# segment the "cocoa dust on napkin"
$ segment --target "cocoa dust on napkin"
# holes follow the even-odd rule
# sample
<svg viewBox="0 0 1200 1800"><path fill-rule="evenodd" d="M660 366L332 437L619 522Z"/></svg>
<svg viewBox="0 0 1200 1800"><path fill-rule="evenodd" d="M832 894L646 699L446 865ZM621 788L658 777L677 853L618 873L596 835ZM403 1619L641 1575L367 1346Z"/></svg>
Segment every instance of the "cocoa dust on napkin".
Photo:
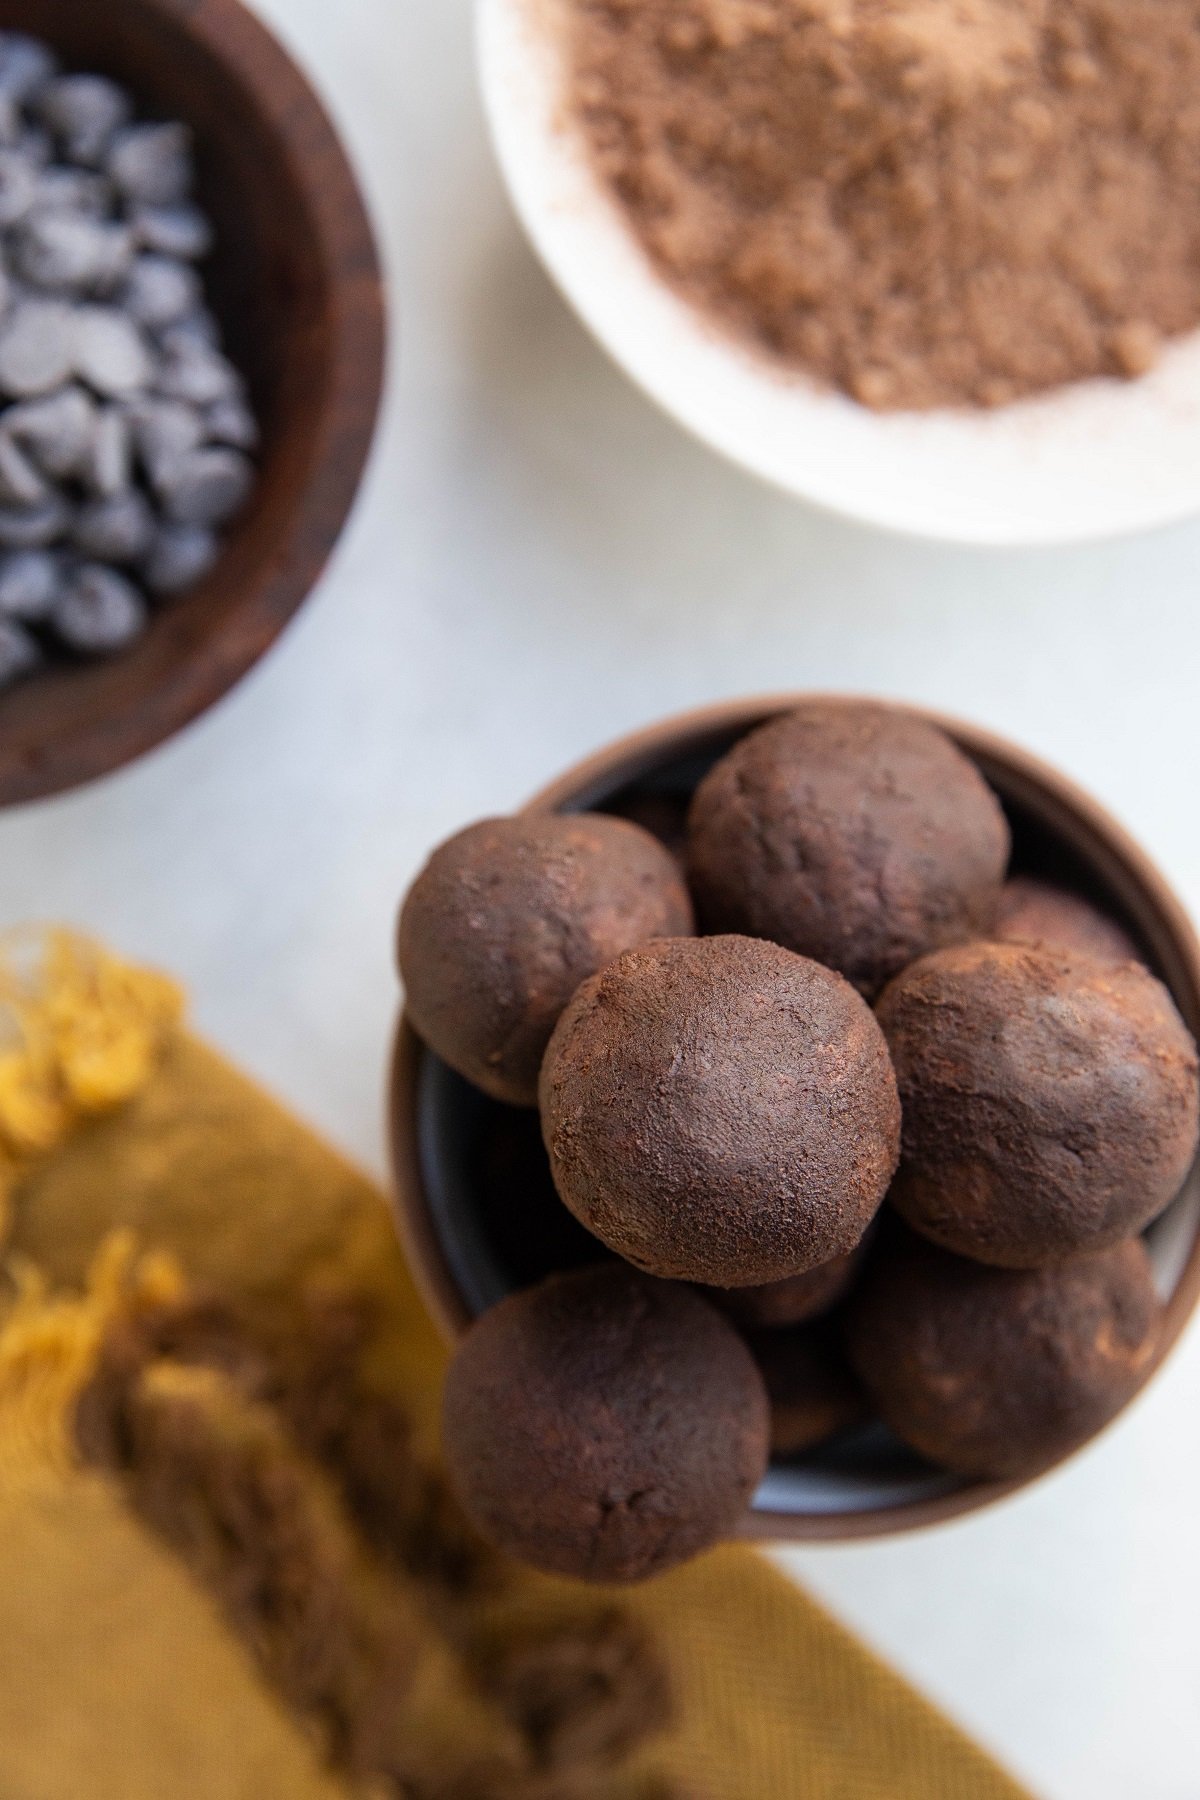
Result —
<svg viewBox="0 0 1200 1800"><path fill-rule="evenodd" d="M566 0L570 108L583 128L593 161L660 271L681 294L748 341L877 409L992 406L1093 375L1137 376L1153 364L1163 340L1200 324L1200 10L1192 0Z"/></svg>

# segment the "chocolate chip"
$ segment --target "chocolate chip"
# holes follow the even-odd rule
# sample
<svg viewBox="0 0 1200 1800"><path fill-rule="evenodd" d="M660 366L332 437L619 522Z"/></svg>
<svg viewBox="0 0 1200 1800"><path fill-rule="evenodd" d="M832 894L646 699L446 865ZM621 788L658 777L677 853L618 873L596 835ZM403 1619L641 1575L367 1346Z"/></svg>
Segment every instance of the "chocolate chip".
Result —
<svg viewBox="0 0 1200 1800"><path fill-rule="evenodd" d="M54 543L62 537L70 522L70 508L60 495L51 494L42 504L32 507L0 507L0 548L17 550L44 548Z"/></svg>
<svg viewBox="0 0 1200 1800"><path fill-rule="evenodd" d="M150 551L141 565L141 574L150 592L163 597L174 596L192 587L215 565L219 552L219 545L215 534L209 527L194 525L167 525L160 528Z"/></svg>
<svg viewBox="0 0 1200 1800"><path fill-rule="evenodd" d="M130 217L130 222L141 245L149 251L193 261L201 259L211 251L213 240L212 229L206 217L194 205L180 204L173 206L133 208Z"/></svg>
<svg viewBox="0 0 1200 1800"><path fill-rule="evenodd" d="M105 655L124 648L140 635L146 623L146 607L141 595L129 580L112 570L98 564L85 564L76 571L54 608L51 617L56 632L68 647L86 655Z"/></svg>
<svg viewBox="0 0 1200 1800"><path fill-rule="evenodd" d="M17 237L14 258L17 274L30 283L54 294L112 289L127 274L133 262L133 238L125 226L109 224L67 211L38 212L26 220Z"/></svg>
<svg viewBox="0 0 1200 1800"><path fill-rule="evenodd" d="M86 558L104 562L133 563L147 552L154 540L156 520L150 504L138 490L131 489L108 498L97 499L84 505L76 518L73 535L74 546Z"/></svg>
<svg viewBox="0 0 1200 1800"><path fill-rule="evenodd" d="M23 120L20 106L10 95L0 92L0 145L13 148L19 141L23 127Z"/></svg>
<svg viewBox="0 0 1200 1800"><path fill-rule="evenodd" d="M0 686L8 686L37 667L42 660L42 651L36 640L15 620L8 618L0 618Z"/></svg>
<svg viewBox="0 0 1200 1800"><path fill-rule="evenodd" d="M93 171L58 165L42 168L38 178L35 206L38 210L79 213L97 219L107 219L112 211L115 197L111 185L103 175Z"/></svg>
<svg viewBox="0 0 1200 1800"><path fill-rule="evenodd" d="M8 228L17 223L29 213L38 195L39 173L34 163L18 149L7 148L0 151L0 228Z"/></svg>
<svg viewBox="0 0 1200 1800"><path fill-rule="evenodd" d="M248 405L240 398L231 398L217 402L204 412L205 431L209 441L248 451L258 448L260 437L257 422Z"/></svg>
<svg viewBox="0 0 1200 1800"><path fill-rule="evenodd" d="M61 579L61 566L58 556L45 550L16 551L0 558L0 615L31 621L43 620L51 611L59 590Z"/></svg>
<svg viewBox="0 0 1200 1800"><path fill-rule="evenodd" d="M253 482L253 467L243 454L231 448L215 446L196 450L181 460L161 484L164 508L172 522L184 524L217 524L230 518L246 500Z"/></svg>
<svg viewBox="0 0 1200 1800"><path fill-rule="evenodd" d="M54 153L53 141L49 133L37 126L27 126L20 134L15 147L37 170L45 170L49 165Z"/></svg>
<svg viewBox="0 0 1200 1800"><path fill-rule="evenodd" d="M111 177L129 200L150 205L171 205L185 199L192 183L191 133L185 125L177 123L132 125L124 128L114 136L107 164Z"/></svg>
<svg viewBox="0 0 1200 1800"><path fill-rule="evenodd" d="M91 445L97 410L94 400L83 388L71 385L41 399L22 402L11 406L2 416L3 427L15 441L25 447L41 469L53 478L66 478L80 471Z"/></svg>
<svg viewBox="0 0 1200 1800"><path fill-rule="evenodd" d="M48 497L46 481L35 465L4 430L0 428L0 503L24 507L38 505Z"/></svg>
<svg viewBox="0 0 1200 1800"><path fill-rule="evenodd" d="M62 142L69 158L85 164L100 162L115 132L129 121L132 109L128 94L114 82L100 75L78 74L59 77L46 83L37 95L36 112Z"/></svg>
<svg viewBox="0 0 1200 1800"><path fill-rule="evenodd" d="M76 318L71 308L58 300L22 301L0 326L0 390L9 395L22 398L46 393L62 385L70 375L76 351Z"/></svg>
<svg viewBox="0 0 1200 1800"><path fill-rule="evenodd" d="M147 386L153 374L153 365L146 342L134 324L114 307L86 306L78 309L73 319L73 361L76 372L101 394L116 396L132 393ZM3 376L3 366L0 360L0 380ZM0 337L0 359L4 341Z"/></svg>
<svg viewBox="0 0 1200 1800"><path fill-rule="evenodd" d="M85 481L92 491L101 496L110 497L128 488L132 480L133 444L131 428L127 417L115 407L106 407L97 416L83 473Z"/></svg>
<svg viewBox="0 0 1200 1800"><path fill-rule="evenodd" d="M19 102L29 99L58 73L58 59L46 44L21 32L10 31L0 33L0 91Z"/></svg>
<svg viewBox="0 0 1200 1800"><path fill-rule="evenodd" d="M163 349L172 355L187 355L198 349L213 351L219 350L222 336L219 323L208 307L200 307L186 317L162 330L158 335Z"/></svg>
<svg viewBox="0 0 1200 1800"><path fill-rule="evenodd" d="M156 487L161 487L183 460L203 444L205 433L201 415L193 408L181 402L154 397L137 399L127 410L136 451L146 473Z"/></svg>
<svg viewBox="0 0 1200 1800"><path fill-rule="evenodd" d="M201 302L201 286L198 276L188 264L177 259L156 254L143 254L133 262L120 295L120 303L132 318L147 329L162 329L191 314Z"/></svg>
<svg viewBox="0 0 1200 1800"><path fill-rule="evenodd" d="M202 345L175 340L170 344L155 380L156 389L161 395L204 407L241 392L240 377L223 355Z"/></svg>

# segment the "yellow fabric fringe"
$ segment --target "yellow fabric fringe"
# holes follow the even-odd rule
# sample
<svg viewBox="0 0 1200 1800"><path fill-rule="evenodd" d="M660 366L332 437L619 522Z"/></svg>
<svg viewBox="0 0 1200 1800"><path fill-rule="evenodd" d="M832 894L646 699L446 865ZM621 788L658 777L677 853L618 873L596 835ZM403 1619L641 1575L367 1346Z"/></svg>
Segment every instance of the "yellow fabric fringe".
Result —
<svg viewBox="0 0 1200 1800"><path fill-rule="evenodd" d="M80 935L60 930L8 933L0 941L0 1244L4 1241L13 1185L27 1159L55 1149L81 1119L118 1107L144 1087L167 1036L184 1014L181 989L160 974L131 967Z"/></svg>
<svg viewBox="0 0 1200 1800"><path fill-rule="evenodd" d="M312 1294L333 1289L372 1298L380 1324L367 1358L372 1381L404 1399L423 1448L433 1448L444 1352L415 1296L379 1192L221 1059L178 1028L179 998L170 984L123 969L100 952L60 935L37 964L37 979L0 974L0 992L19 1024L9 1075L0 1079L0 1137L24 1173L14 1189L10 1249L16 1284L0 1332L0 1795L20 1800L374 1800L379 1791L327 1773L310 1732L284 1709L202 1589L130 1511L116 1482L80 1467L72 1442L74 1407L114 1312L170 1296L181 1282L204 1284L260 1309L281 1331L302 1331ZM677 1725L626 1771L587 1795L690 1800L1029 1800L1004 1772L822 1611L751 1551L732 1547L621 1598L665 1645L679 1699ZM488 1729L444 1659L427 1662L409 1703L409 1728L448 1750L461 1733ZM515 1604L536 1618L579 1599L577 1588L521 1576ZM677 1785L654 1785L663 1768Z"/></svg>
<svg viewBox="0 0 1200 1800"><path fill-rule="evenodd" d="M183 1291L184 1277L172 1260L160 1252L137 1260L132 1233L115 1232L101 1245L82 1297L48 1295L44 1276L30 1264L17 1263L15 1271L16 1295L0 1332L0 1484L10 1495L36 1476L65 1478L78 1463L72 1432L73 1411L80 1392L93 1371L104 1332L120 1312L140 1303L169 1300Z"/></svg>
<svg viewBox="0 0 1200 1800"><path fill-rule="evenodd" d="M103 1330L134 1293L159 1294L176 1275L160 1257L135 1266L130 1237L120 1233L103 1250L82 1296L50 1296L41 1281L28 1275L0 1334L0 1794L14 1800L252 1800L345 1800L346 1789L323 1771L317 1754L257 1676L245 1654L183 1567L134 1519L114 1482L80 1469L72 1434L75 1403L92 1369Z"/></svg>

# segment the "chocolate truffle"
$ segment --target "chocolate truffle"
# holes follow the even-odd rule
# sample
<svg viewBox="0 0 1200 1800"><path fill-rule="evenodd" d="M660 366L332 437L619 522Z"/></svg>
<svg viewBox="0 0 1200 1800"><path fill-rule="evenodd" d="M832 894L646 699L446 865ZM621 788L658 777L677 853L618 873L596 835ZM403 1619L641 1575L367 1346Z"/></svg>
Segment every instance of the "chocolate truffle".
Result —
<svg viewBox="0 0 1200 1800"><path fill-rule="evenodd" d="M475 1324L451 1364L444 1397L444 1446L450 1476L465 1508L485 1535L512 1556L546 1571L604 1583L646 1579L690 1558L735 1530L766 1469L770 1418L763 1381L749 1351L732 1326L691 1290L651 1280L615 1263L551 1278L500 1303Z"/></svg>
<svg viewBox="0 0 1200 1800"><path fill-rule="evenodd" d="M1106 964L1077 955L1016 945L981 943L941 951L914 964L883 994L877 1011L893 1055L903 1106L903 1159L891 1199L914 1228L946 1248L1004 1268L1032 1268L1133 1235L1162 1211L1178 1192L1195 1155L1200 1118L1196 1049L1165 988L1138 963Z"/></svg>
<svg viewBox="0 0 1200 1800"><path fill-rule="evenodd" d="M907 1443L935 1462L969 1478L1019 1479L1041 1470L1089 1439L1129 1400L1149 1374L1158 1345L1162 1318L1145 1246L1136 1239L1039 1271L992 1269L951 1255L907 1233L873 1262L849 1305L846 1332L850 1359L888 1425Z"/></svg>
<svg viewBox="0 0 1200 1800"><path fill-rule="evenodd" d="M992 925L1009 853L1009 833L1000 805L975 767L940 730L904 711L872 703L816 699L748 735L712 769L696 790L689 818L689 875L704 927L767 938L839 970L869 996L919 955L984 934Z"/></svg>
<svg viewBox="0 0 1200 1800"><path fill-rule="evenodd" d="M1120 924L1079 894L1035 877L1021 876L1011 878L1002 889L995 936L998 940L1086 954L1107 962L1139 961L1142 955L1129 935Z"/></svg>
<svg viewBox="0 0 1200 1800"><path fill-rule="evenodd" d="M401 912L398 956L409 1018L421 1038L454 1069L496 1099L530 1107L536 1103L538 1073L547 1041L567 1000L583 980L625 949L654 937L683 935L694 929L691 904L678 862L651 836L634 824L599 814L527 816L486 820L468 828L441 845L412 887Z"/></svg>
<svg viewBox="0 0 1200 1800"><path fill-rule="evenodd" d="M748 1341L764 1379L771 1408L771 1449L774 1460L792 1460L864 1422L871 1413L866 1394L850 1368L835 1334L825 1326L811 1326L797 1330L764 1332L752 1335Z"/></svg>
<svg viewBox="0 0 1200 1800"><path fill-rule="evenodd" d="M646 830L682 861L686 853L687 816L692 792L649 788L632 790L610 802L612 813L636 824Z"/></svg>
<svg viewBox="0 0 1200 1800"><path fill-rule="evenodd" d="M828 1312L842 1299L853 1283L860 1259L861 1248L795 1276L763 1285L730 1290L708 1289L706 1295L739 1325L751 1329L784 1329L813 1320Z"/></svg>
<svg viewBox="0 0 1200 1800"><path fill-rule="evenodd" d="M727 1288L774 1282L824 1264L856 1247L884 1197L899 1156L899 1105L886 1045L869 1007L841 976L778 946L740 936L660 940L618 958L581 987L563 1014L546 1054L540 1088L543 1132L558 1193L577 1218L618 1254L652 1274Z"/></svg>

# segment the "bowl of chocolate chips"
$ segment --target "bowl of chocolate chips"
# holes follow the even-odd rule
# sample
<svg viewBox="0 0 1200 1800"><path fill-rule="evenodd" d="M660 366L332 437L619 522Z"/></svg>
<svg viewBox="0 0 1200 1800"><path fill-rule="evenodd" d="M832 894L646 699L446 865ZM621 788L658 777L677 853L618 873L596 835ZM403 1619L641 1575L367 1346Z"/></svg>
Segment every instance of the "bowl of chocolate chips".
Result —
<svg viewBox="0 0 1200 1800"><path fill-rule="evenodd" d="M267 649L312 588L351 507L372 434L382 380L384 302L372 233L352 170L320 102L280 45L237 0L125 0L115 12L83 0L5 0L0 7L0 804L41 797L109 772L162 741L220 698Z"/></svg>
<svg viewBox="0 0 1200 1800"><path fill-rule="evenodd" d="M988 545L1079 541L1161 524L1200 511L1200 54L1200 17L1182 0L777 0L476 0L481 83L500 168L527 236L571 304L623 370L708 445L793 494L846 516L927 538Z"/></svg>
<svg viewBox="0 0 1200 1800"><path fill-rule="evenodd" d="M456 1348L445 1395L445 1452L458 1492L482 1530L512 1554L561 1575L623 1583L658 1573L727 1535L842 1541L935 1524L1010 1495L1084 1446L1144 1388L1200 1297L1199 948L1187 915L1143 852L1094 800L1031 755L979 729L895 703L801 695L708 708L619 743L563 776L519 814L473 824L437 848L403 900L398 943L405 998L392 1073L391 1114L398 1223L431 1308Z"/></svg>

